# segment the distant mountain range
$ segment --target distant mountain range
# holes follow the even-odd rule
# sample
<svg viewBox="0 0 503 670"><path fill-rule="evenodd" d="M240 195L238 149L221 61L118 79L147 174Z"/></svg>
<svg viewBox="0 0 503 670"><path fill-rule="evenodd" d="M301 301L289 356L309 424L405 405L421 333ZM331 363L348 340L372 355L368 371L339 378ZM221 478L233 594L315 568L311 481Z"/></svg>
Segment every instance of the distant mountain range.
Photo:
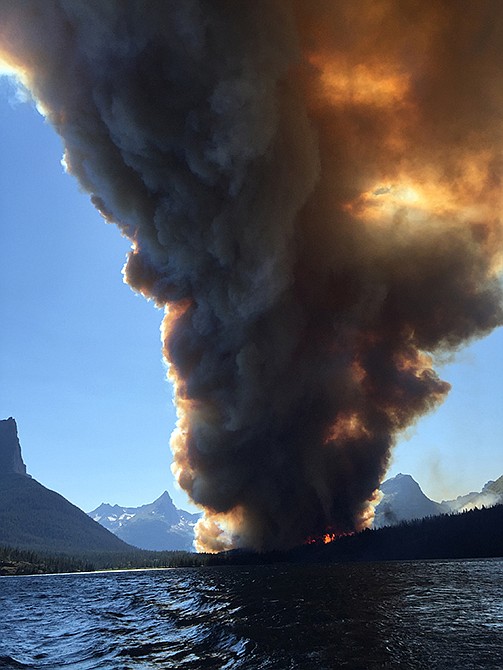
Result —
<svg viewBox="0 0 503 670"><path fill-rule="evenodd" d="M489 481L480 492L472 492L452 500L437 502L431 500L424 494L419 485L409 474L399 474L394 477L383 482L380 489L383 496L375 511L374 528L397 525L401 522L449 513L466 511L478 507L490 507L503 502L503 475L495 481Z"/></svg>
<svg viewBox="0 0 503 670"><path fill-rule="evenodd" d="M166 491L152 503L137 507L124 507L104 503L87 515L60 495L46 488L28 475L22 458L15 419L10 418L0 421L0 545L40 551L63 552L77 554L95 551L108 552L129 552L135 547L151 550L193 550L194 526L201 516L177 509ZM375 511L374 528L396 525L401 522L481 507L489 507L503 503L503 477L489 482L478 492L472 492L452 500L436 502L429 499L410 475L400 474L382 483L382 498Z"/></svg>
<svg viewBox="0 0 503 670"><path fill-rule="evenodd" d="M201 515L188 513L175 507L168 493L164 492L159 498L152 503L135 508L103 503L88 515L125 541L140 548L156 550L177 549L191 550L194 537L193 527ZM480 492L472 492L453 500L437 502L430 499L424 494L419 485L409 474L399 474L381 484L382 499L375 509L374 528L397 525L403 521L407 521L454 512L459 512L482 506L489 507L503 502L503 476L495 481L488 482Z"/></svg>
<svg viewBox="0 0 503 670"><path fill-rule="evenodd" d="M194 531L194 526L202 515L194 514L176 508L169 494L166 490L160 497L153 502L139 507L125 507L103 503L96 509L88 513L90 517L126 542L142 549L157 550L180 550L193 551Z"/></svg>
<svg viewBox="0 0 503 670"><path fill-rule="evenodd" d="M0 420L0 545L38 551L71 553L132 551L131 547L97 523L92 520L82 511L57 493L48 489L26 474L26 467L22 458L15 419Z"/></svg>

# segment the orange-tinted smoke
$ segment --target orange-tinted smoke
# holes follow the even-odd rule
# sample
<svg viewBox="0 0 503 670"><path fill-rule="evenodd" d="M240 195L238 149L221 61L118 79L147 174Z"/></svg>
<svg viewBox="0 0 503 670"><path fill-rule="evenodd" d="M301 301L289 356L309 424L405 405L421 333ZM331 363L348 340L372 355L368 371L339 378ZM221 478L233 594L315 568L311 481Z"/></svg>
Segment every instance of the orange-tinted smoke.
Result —
<svg viewBox="0 0 503 670"><path fill-rule="evenodd" d="M18 69L65 143L66 162L101 212L135 242L126 267L126 278L133 288L166 308L163 350L174 386L179 420L171 441L177 481L206 512L197 529L197 549L216 551L231 547L282 548L363 528L371 522L375 491L383 477L398 434L441 403L450 388L434 371L436 357L501 326L501 192L503 136L503 10L498 0L403 0L207 2L62 2L0 2L1 50Z"/></svg>

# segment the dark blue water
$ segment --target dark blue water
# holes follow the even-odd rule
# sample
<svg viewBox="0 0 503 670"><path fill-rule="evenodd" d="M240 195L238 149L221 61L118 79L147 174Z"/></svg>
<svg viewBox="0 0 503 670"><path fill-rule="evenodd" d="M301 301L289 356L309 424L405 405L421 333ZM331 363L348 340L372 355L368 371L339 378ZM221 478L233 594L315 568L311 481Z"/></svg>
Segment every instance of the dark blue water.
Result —
<svg viewBox="0 0 503 670"><path fill-rule="evenodd" d="M503 669L503 561L421 562L311 566L231 567L70 575L0 578L0 668L133 670L161 668L200 669L351 669L404 668L464 670L478 668L499 670Z"/></svg>

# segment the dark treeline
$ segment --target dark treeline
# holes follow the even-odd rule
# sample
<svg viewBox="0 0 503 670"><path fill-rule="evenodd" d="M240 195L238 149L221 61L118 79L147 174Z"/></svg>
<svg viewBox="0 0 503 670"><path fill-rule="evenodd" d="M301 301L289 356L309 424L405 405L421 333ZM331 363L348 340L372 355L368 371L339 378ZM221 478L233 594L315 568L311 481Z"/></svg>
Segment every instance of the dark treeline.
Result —
<svg viewBox="0 0 503 670"><path fill-rule="evenodd" d="M194 567L207 564L208 555L181 551L153 551L139 550L120 552L85 552L78 555L74 555L63 553L48 553L0 546L0 575L40 574L70 572L90 572L98 570L117 569L152 568L183 567Z"/></svg>
<svg viewBox="0 0 503 670"><path fill-rule="evenodd" d="M420 520L404 522L397 526L383 528L375 530L366 530L354 535L341 537L327 544L319 541L283 552L272 552L260 554L246 551L229 551L209 558L210 565L285 562L325 562L436 559L479 558L503 557L503 505L498 505L491 508L476 509L458 514L430 517Z"/></svg>
<svg viewBox="0 0 503 670"><path fill-rule="evenodd" d="M354 535L341 537L327 544L319 541L283 552L279 551L264 553L236 550L214 555L177 551L151 551L139 550L119 552L88 552L77 555L38 552L8 547L0 547L0 575L10 575L92 571L114 569L152 568L287 562L321 562L476 558L503 557L503 504L490 508L477 509L457 514L437 516L415 521L403 522L397 526L365 531Z"/></svg>

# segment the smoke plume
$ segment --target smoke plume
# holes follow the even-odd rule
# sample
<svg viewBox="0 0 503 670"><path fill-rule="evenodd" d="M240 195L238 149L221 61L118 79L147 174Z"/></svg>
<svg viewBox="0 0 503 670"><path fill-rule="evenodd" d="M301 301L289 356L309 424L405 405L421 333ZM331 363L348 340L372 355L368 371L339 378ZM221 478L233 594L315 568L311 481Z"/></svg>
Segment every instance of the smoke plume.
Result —
<svg viewBox="0 0 503 670"><path fill-rule="evenodd" d="M242 0L0 0L0 54L14 68L64 142L66 163L101 213L133 241L124 274L131 287L164 308L163 349L176 395L178 424L171 441L175 474L181 486L206 513L197 530L197 547L210 551L241 545L263 549L293 546L310 538L366 527L372 515L372 498L385 472L398 433L441 402L450 388L434 371L435 359L502 324L500 205L503 168L503 6L499 0L353 0Z"/></svg>

